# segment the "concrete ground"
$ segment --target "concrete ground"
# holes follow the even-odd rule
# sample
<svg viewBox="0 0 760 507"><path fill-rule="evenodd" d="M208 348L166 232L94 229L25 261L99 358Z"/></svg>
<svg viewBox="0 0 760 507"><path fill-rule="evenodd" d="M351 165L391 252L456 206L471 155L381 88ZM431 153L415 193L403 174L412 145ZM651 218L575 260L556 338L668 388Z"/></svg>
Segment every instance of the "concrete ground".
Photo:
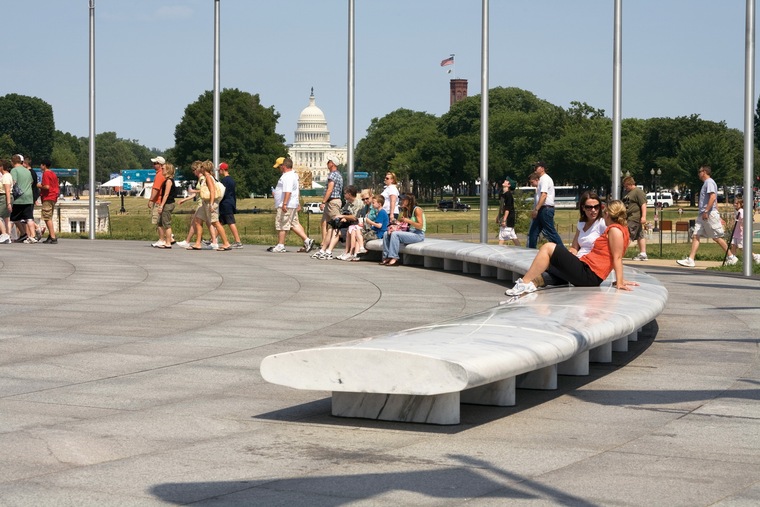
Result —
<svg viewBox="0 0 760 507"><path fill-rule="evenodd" d="M504 299L501 282L412 267L385 268L369 262L316 261L301 253L269 254L260 245L229 252L152 249L146 242L63 240L57 245L0 245L0 278L4 294L0 308L0 506L58 505L65 506L238 505L276 506L521 505L757 505L760 501L760 281L736 276L649 263L635 263L661 280L671 293L666 311L645 329L629 353L615 353L613 365L593 364L589 378L561 377L559 391L519 391L515 408L463 406L461 425L446 427L333 418L328 392L297 391L263 382L258 372L259 360L272 353L378 334L485 309Z"/></svg>

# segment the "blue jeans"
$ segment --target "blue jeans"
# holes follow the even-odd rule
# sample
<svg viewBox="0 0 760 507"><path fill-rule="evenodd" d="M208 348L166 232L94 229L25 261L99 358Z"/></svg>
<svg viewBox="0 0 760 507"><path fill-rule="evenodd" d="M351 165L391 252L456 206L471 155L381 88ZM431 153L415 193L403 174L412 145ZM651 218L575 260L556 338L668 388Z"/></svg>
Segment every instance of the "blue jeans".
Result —
<svg viewBox="0 0 760 507"><path fill-rule="evenodd" d="M383 258L398 259L399 257L399 250L400 244L411 244L421 242L424 240L424 232L419 230L412 231L398 231L391 233L386 232L383 238Z"/></svg>
<svg viewBox="0 0 760 507"><path fill-rule="evenodd" d="M536 218L531 222L528 234L528 248L537 248L539 234L543 232L547 241L555 243L558 245L563 245L562 239L555 228L554 219L555 209L552 207L543 207L538 210Z"/></svg>

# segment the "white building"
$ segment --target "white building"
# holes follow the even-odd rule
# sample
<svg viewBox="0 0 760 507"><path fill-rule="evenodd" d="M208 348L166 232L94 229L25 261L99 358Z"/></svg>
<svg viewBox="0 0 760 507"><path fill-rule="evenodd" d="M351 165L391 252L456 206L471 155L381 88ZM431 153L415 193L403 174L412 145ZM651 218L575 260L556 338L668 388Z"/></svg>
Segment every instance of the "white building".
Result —
<svg viewBox="0 0 760 507"><path fill-rule="evenodd" d="M338 165L345 164L347 157L347 146L337 147L330 143L330 134L325 116L322 110L316 106L314 94L312 88L308 106L301 112L295 132L295 142L288 147L290 157L293 161L295 170L300 173L307 170L311 171L313 180L317 182L326 182L328 173L327 161L331 160Z"/></svg>

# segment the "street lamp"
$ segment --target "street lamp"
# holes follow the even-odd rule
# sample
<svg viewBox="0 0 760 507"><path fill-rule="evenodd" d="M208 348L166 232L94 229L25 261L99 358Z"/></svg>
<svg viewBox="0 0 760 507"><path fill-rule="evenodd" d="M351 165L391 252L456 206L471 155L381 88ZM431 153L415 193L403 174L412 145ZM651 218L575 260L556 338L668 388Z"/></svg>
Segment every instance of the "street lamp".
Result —
<svg viewBox="0 0 760 507"><path fill-rule="evenodd" d="M650 171L650 175L652 176L652 182L654 189L654 199L655 201L654 205L655 209L654 224L653 232L659 232L659 224L658 215L659 211L658 200L658 192L660 180L660 177L662 173L661 169L656 169L652 168Z"/></svg>

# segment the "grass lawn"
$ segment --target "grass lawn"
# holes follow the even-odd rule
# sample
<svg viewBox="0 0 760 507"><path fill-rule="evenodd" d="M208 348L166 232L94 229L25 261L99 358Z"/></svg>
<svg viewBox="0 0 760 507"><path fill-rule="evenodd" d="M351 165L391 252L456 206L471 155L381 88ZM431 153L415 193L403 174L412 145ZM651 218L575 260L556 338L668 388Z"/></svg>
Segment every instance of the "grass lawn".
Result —
<svg viewBox="0 0 760 507"><path fill-rule="evenodd" d="M110 201L111 233L98 234L98 238L147 240L152 241L156 239L155 228L151 225L147 201L140 197L125 197L124 202L126 214L118 214L121 205L119 197L101 197L97 199ZM236 215L236 221L243 243L265 245L275 244L273 200L269 198L247 198L238 200L238 210L243 211ZM427 221L427 235L431 237L452 237L470 241L479 241L479 201L472 200L473 209L467 212L441 212L432 204L423 204ZM663 232L662 254L660 250L659 234L654 233L648 242L647 254L654 259L679 259L688 255L690 246L681 235L680 242L670 243L670 232ZM196 204L190 201L177 208L172 222L174 234L177 239L184 239ZM578 210L558 210L554 216L558 230L568 244L574 234L578 216ZM710 260L719 261L723 259L723 252L713 241L704 241L697 255L697 260ZM319 223L321 215L301 213L299 219L311 238L320 239ZM682 216L678 212L678 207L664 209L662 220L687 221L696 216L696 209L683 207ZM495 221L498 205L494 203L488 206L489 243L496 243L497 228ZM523 245L529 224L529 213L524 210L518 210L517 230ZM288 244L295 246L300 242L294 234L288 234ZM638 251L635 245L627 251L626 257L634 256ZM737 266L722 268L723 270L741 272L741 265ZM87 237L81 234L62 234L63 237ZM257 214L244 212L255 209L263 211ZM320 198L306 198L304 202L318 201ZM760 274L759 267L755 266L755 273Z"/></svg>

